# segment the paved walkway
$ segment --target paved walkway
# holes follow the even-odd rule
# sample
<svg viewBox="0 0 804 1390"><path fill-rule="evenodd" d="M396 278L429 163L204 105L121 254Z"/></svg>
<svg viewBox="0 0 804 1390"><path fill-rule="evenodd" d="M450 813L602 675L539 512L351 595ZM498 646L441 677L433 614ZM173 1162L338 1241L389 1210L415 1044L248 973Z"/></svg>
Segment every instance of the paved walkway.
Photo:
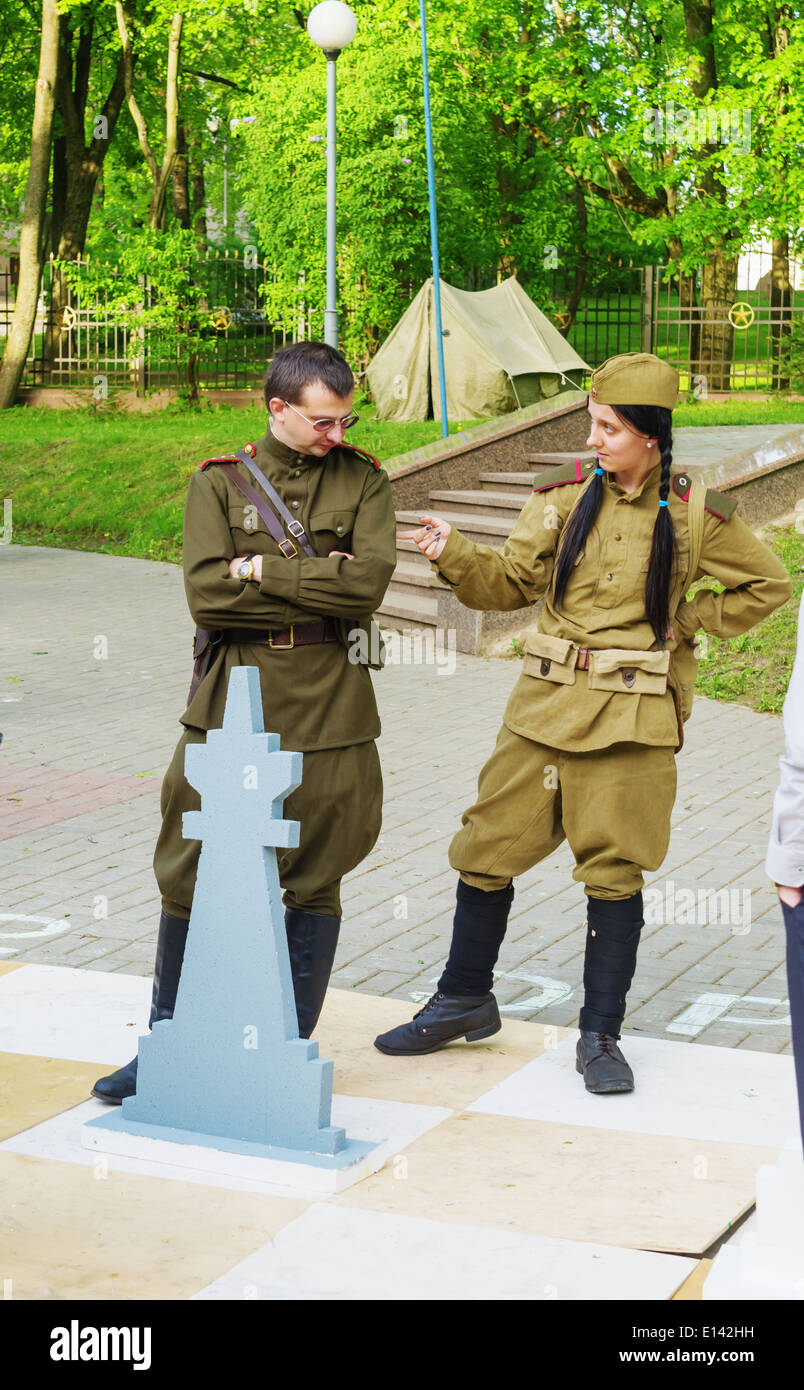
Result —
<svg viewBox="0 0 804 1390"><path fill-rule="evenodd" d="M150 976L160 909L150 861L159 825L159 784L178 737L190 674L192 630L178 566L82 552L0 545L0 577L5 613L0 670L0 958ZM783 736L780 717L699 699L679 761L679 787L670 852L647 897L653 919L646 924L626 1029L649 1036L776 1052L790 1051L782 922L763 864ZM458 655L453 674L429 665L391 665L375 678L384 730L380 743L386 790L384 833L372 854L346 884L344 925L334 985L411 1001L430 995L447 950L456 882L445 853L462 811L475 797L477 773L494 743L506 697L518 671L514 662ZM495 989L508 1018L574 1026L580 1001L585 926L583 889L571 880L572 856L566 846L520 879Z"/></svg>

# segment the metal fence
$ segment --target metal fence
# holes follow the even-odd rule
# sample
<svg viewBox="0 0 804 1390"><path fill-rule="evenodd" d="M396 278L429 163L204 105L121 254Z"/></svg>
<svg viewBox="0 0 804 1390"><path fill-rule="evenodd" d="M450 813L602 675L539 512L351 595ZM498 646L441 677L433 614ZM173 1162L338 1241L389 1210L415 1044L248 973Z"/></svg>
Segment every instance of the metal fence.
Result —
<svg viewBox="0 0 804 1390"><path fill-rule="evenodd" d="M682 281L668 266L621 267L617 286L593 285L582 297L566 337L585 360L595 367L608 356L630 351L650 351L673 363L680 372L682 388L705 394L710 390L772 390L804 387L804 264L794 256L787 261L787 286L773 289L771 251L753 252L740 258L735 290L720 303L702 304L704 268L698 268ZM562 329L562 306L569 302L570 288L559 281L551 285L550 298L557 307L554 318Z"/></svg>
<svg viewBox="0 0 804 1390"><path fill-rule="evenodd" d="M789 290L773 290L771 283L771 253L742 258L733 300L702 307L702 269L681 282L665 266L639 267L611 259L596 262L571 322L568 313L572 287L558 272L526 287L592 368L613 354L638 350L655 352L679 367L683 389L777 389L804 385L804 267L792 258L788 264ZM22 385L62 387L129 387L141 391L188 386L188 356L179 345L168 346L155 328L131 328L102 293L84 301L80 295L65 291L53 262L45 265L35 326ZM200 389L258 389L268 362L284 343L312 337L312 307L305 301L304 274L300 276L298 302L293 324L271 322L265 312L264 288L276 274L273 268L252 258L210 251L190 268L190 279L198 291L194 325L198 345L189 368ZM16 276L12 269L0 272L0 337L7 334L14 304ZM135 292L141 305L152 306L156 294L145 276ZM470 276L473 289L495 282L493 269ZM712 360L712 342L718 343L725 366Z"/></svg>
<svg viewBox="0 0 804 1390"><path fill-rule="evenodd" d="M62 286L57 265L49 261L44 268L34 330L22 382L22 386L93 387L100 378L109 388L129 387L141 391L188 385L188 354L175 344L168 347L158 329L130 327L126 315L110 305L106 292L87 298ZM250 258L211 251L190 267L188 278L197 290L192 329L200 340L191 368L202 389L258 389L269 360L286 342L310 336L310 321L301 277L298 315L293 325L271 323L264 310L263 286L275 275L271 267ZM15 299L14 271L0 271L0 335L7 335ZM134 294L137 309L152 309L157 297L148 277L141 277Z"/></svg>

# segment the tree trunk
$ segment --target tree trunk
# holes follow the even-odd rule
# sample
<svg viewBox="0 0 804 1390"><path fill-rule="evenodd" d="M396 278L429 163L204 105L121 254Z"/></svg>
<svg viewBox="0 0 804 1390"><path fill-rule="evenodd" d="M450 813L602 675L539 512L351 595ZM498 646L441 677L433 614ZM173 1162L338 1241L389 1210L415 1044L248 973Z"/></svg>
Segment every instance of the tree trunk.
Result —
<svg viewBox="0 0 804 1390"><path fill-rule="evenodd" d="M680 265L673 271L672 261L680 262L683 248L680 239L675 236L670 239L668 248L670 264L671 278L675 280L678 292L680 327L688 332L690 377L701 375L702 369L700 363L700 331L701 317L696 292L695 274L682 271Z"/></svg>
<svg viewBox="0 0 804 1390"><path fill-rule="evenodd" d="M51 195L51 227L50 250L55 257L58 253L58 248L63 226L67 199L67 143L66 136L60 135L53 140Z"/></svg>
<svg viewBox="0 0 804 1390"><path fill-rule="evenodd" d="M564 327L559 328L566 338L574 321L585 286L588 262L587 234L588 224L588 216L584 190L581 184L576 181L574 194L578 221L577 233L578 241L578 255L575 268L574 283L566 310L568 321Z"/></svg>
<svg viewBox="0 0 804 1390"><path fill-rule="evenodd" d="M42 27L31 144L31 153L20 239L20 277L16 303L0 371L0 410L13 405L22 375L35 323L43 256L42 235L48 186L59 45L59 19L57 0L42 0Z"/></svg>
<svg viewBox="0 0 804 1390"><path fill-rule="evenodd" d="M167 192L178 150L178 78L183 20L183 13L176 11L172 18L168 44L168 58L165 97L165 144L161 165L153 172L153 186L149 214L150 227L155 230L164 230L165 226Z"/></svg>
<svg viewBox="0 0 804 1390"><path fill-rule="evenodd" d="M192 167L192 200L193 228L199 255L203 254L206 248L207 238L206 205L206 195L202 154L200 148L193 150L194 159Z"/></svg>
<svg viewBox="0 0 804 1390"><path fill-rule="evenodd" d="M770 300L771 310L772 370L772 388L780 390L788 390L790 385L788 356L791 325L791 292L788 238L786 234L773 240L773 251Z"/></svg>
<svg viewBox="0 0 804 1390"><path fill-rule="evenodd" d="M189 229L191 225L191 215L189 181L189 168L187 134L187 128L183 123L178 130L176 159L172 171L172 201L173 215L183 229Z"/></svg>
<svg viewBox="0 0 804 1390"><path fill-rule="evenodd" d="M706 378L707 391L728 391L730 387L730 376L734 339L734 329L727 315L735 297L738 260L736 256L728 256L719 250L712 250L702 268L701 287L702 317L700 339L700 371Z"/></svg>
<svg viewBox="0 0 804 1390"><path fill-rule="evenodd" d="M85 133L85 116L91 57L92 28L82 31L74 65L72 52L73 34L69 24L69 14L60 16L60 63L58 83L58 102L65 128L65 135L54 142L53 225L53 251L58 260L78 260L83 255L95 192L122 107L124 96L123 60L121 55L112 83L88 145ZM64 335L63 315L70 296L65 271L53 270L48 321L43 350L43 371L50 375ZM57 216L57 190L63 182L64 199Z"/></svg>

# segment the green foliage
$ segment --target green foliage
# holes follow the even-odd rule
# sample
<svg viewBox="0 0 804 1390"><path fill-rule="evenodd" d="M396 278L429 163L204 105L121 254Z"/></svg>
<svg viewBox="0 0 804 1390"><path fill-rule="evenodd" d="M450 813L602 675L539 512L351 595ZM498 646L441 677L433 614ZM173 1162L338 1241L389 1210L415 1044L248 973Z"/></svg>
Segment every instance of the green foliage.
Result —
<svg viewBox="0 0 804 1390"><path fill-rule="evenodd" d="M174 226L164 233L144 227L136 235L114 240L117 262L95 258L88 263L62 262L73 293L83 298L103 302L110 326L125 331L130 361L134 362L143 353L143 335L147 332L148 347L187 367L190 358L202 345L200 305L204 297L203 285L192 277L190 269L196 262L196 251L193 233ZM147 282L147 292L141 288Z"/></svg>

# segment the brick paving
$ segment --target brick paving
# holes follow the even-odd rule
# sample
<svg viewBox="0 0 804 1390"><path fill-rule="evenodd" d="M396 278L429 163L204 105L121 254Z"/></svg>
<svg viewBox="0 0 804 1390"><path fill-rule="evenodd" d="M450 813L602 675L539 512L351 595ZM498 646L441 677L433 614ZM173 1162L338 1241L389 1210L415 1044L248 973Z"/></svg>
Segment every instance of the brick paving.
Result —
<svg viewBox="0 0 804 1390"><path fill-rule="evenodd" d="M83 552L0 545L0 574L6 617L0 645L0 958L150 975L160 906L150 862L159 825L159 786L178 737L190 674L192 629L178 566ZM780 717L699 698L678 760L679 784L670 850L661 871L646 883L653 908L645 927L625 1032L777 1052L790 1052L782 919L763 865L783 737ZM431 994L448 946L456 885L446 852L463 810L475 799L477 773L494 744L507 695L518 673L517 662L458 655L454 673L444 674L434 665L390 665L375 677L384 730L380 743L386 794L383 831L375 850L344 885L344 920L334 984L415 1002ZM494 989L506 1016L572 1027L578 1018L585 930L583 889L572 880L573 859L566 845L520 878Z"/></svg>

